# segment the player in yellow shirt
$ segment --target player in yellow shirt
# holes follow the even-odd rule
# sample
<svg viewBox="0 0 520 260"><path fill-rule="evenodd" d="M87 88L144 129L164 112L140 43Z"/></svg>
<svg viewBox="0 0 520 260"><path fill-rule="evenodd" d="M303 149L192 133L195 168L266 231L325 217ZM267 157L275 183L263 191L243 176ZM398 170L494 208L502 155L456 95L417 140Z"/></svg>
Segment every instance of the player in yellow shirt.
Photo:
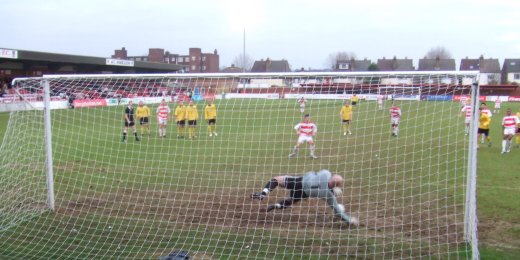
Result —
<svg viewBox="0 0 520 260"><path fill-rule="evenodd" d="M520 126L516 128L518 129L517 130L515 136L515 147L518 148L520 147ZM516 113L516 118L517 116L520 120L520 111Z"/></svg>
<svg viewBox="0 0 520 260"><path fill-rule="evenodd" d="M216 127L216 120L217 112L216 107L213 103L212 99L207 99L207 104L204 111L205 119L208 123L208 132L210 137L214 135L215 136L217 136Z"/></svg>
<svg viewBox="0 0 520 260"><path fill-rule="evenodd" d="M343 105L340 111L340 118L342 121L343 135L347 135L347 131L349 135L352 134L350 130L350 123L352 119L352 114L353 108L349 101L347 100L345 100Z"/></svg>
<svg viewBox="0 0 520 260"><path fill-rule="evenodd" d="M151 115L150 109L148 106L144 105L144 101L140 101L136 113L137 119L139 120L141 127L141 135L147 134L149 137L150 133L150 127L149 118Z"/></svg>
<svg viewBox="0 0 520 260"><path fill-rule="evenodd" d="M485 136L488 143L489 148L492 144L489 135L489 131L490 127L491 119L487 113L481 108L479 109L480 110L479 125L477 135L477 140L480 140L482 134L483 135ZM477 148L479 147L477 143Z"/></svg>
<svg viewBox="0 0 520 260"><path fill-rule="evenodd" d="M185 130L186 112L186 106L184 101L179 101L178 105L175 109L174 114L177 126L178 133L177 137L180 138L184 138L185 134Z"/></svg>
<svg viewBox="0 0 520 260"><path fill-rule="evenodd" d="M196 138L195 132L195 128L197 123L197 120L199 116L196 105L194 104L192 100L191 101L190 99L189 104L186 108L186 115L188 122L188 129L189 139Z"/></svg>
<svg viewBox="0 0 520 260"><path fill-rule="evenodd" d="M351 97L352 107L355 107L359 101L359 97L355 94Z"/></svg>

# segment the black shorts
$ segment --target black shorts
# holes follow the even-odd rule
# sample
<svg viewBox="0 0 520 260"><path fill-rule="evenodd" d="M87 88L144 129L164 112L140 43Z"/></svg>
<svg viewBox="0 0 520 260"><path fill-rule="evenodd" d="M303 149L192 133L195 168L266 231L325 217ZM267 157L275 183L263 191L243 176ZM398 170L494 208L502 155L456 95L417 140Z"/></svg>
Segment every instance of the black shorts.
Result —
<svg viewBox="0 0 520 260"><path fill-rule="evenodd" d="M216 124L216 119L209 119L208 122L208 124Z"/></svg>
<svg viewBox="0 0 520 260"><path fill-rule="evenodd" d="M355 105L357 105L357 102L353 101L351 104L354 106Z"/></svg>
<svg viewBox="0 0 520 260"><path fill-rule="evenodd" d="M349 124L350 122L350 120L342 120L343 123Z"/></svg>
<svg viewBox="0 0 520 260"><path fill-rule="evenodd" d="M124 123L125 127L131 127L135 126L135 122L133 121L127 122L129 121L125 121Z"/></svg>
<svg viewBox="0 0 520 260"><path fill-rule="evenodd" d="M178 126L184 126L185 124L185 120L180 120L176 122Z"/></svg>
<svg viewBox="0 0 520 260"><path fill-rule="evenodd" d="M188 120L188 125L191 126L196 126L197 120Z"/></svg>
<svg viewBox="0 0 520 260"><path fill-rule="evenodd" d="M144 125L149 123L149 118L147 117L143 117L141 118L140 119L140 125Z"/></svg>
<svg viewBox="0 0 520 260"><path fill-rule="evenodd" d="M476 133L480 134L484 134L485 136L489 136L489 129L486 129L478 128L478 132Z"/></svg>
<svg viewBox="0 0 520 260"><path fill-rule="evenodd" d="M303 190L303 177L286 177L285 180L285 188L290 190L290 194L289 196L294 199L298 199L307 198L308 196Z"/></svg>

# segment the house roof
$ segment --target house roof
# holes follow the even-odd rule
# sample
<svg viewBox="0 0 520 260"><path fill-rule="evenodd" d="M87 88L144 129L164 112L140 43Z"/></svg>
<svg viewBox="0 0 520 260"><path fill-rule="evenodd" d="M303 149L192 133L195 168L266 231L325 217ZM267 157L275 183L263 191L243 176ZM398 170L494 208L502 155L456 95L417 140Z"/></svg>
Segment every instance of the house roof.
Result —
<svg viewBox="0 0 520 260"><path fill-rule="evenodd" d="M418 70L421 71L455 71L456 69L455 60L453 59L438 59L440 58L433 59L429 59L425 58L419 60Z"/></svg>
<svg viewBox="0 0 520 260"><path fill-rule="evenodd" d="M380 71L411 71L415 70L414 68L412 59L404 58L406 59L398 59L395 57L392 59L388 59L384 58L382 59L378 59L377 64Z"/></svg>
<svg viewBox="0 0 520 260"><path fill-rule="evenodd" d="M270 60L269 58L265 60L255 61L253 66L251 70L251 72L290 72L290 66L287 60Z"/></svg>
<svg viewBox="0 0 520 260"><path fill-rule="evenodd" d="M520 59L505 59L504 61L503 68L504 69L502 69L504 73L515 73L520 72Z"/></svg>
<svg viewBox="0 0 520 260"><path fill-rule="evenodd" d="M482 73L501 73L500 67L498 59L493 59L491 58L485 59L482 56L478 59L470 59L466 58L461 60L460 68L459 68L461 71L466 70L478 70Z"/></svg>
<svg viewBox="0 0 520 260"><path fill-rule="evenodd" d="M237 67L233 65L232 66L224 68L224 69L220 71L223 73L238 73L243 72L243 68Z"/></svg>

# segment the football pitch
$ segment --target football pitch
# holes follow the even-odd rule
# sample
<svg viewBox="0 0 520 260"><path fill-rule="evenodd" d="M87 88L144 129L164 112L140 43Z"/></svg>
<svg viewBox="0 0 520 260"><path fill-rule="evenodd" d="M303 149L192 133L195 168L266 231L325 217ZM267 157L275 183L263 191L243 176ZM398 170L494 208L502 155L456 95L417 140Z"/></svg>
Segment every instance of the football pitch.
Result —
<svg viewBox="0 0 520 260"><path fill-rule="evenodd" d="M23 220L0 231L0 258L31 258L40 259L73 258L91 259L104 258L158 258L174 250L187 250L195 259L260 258L369 258L470 257L462 236L468 149L459 102L398 101L403 113L399 138L390 137L388 102L384 110L377 110L375 102L362 102L355 108L351 135L343 135L339 118L342 101L309 100L306 111L319 128L316 138L316 160L309 159L308 145L303 145L297 158L287 158L297 138L293 128L302 117L295 100L273 100L235 99L217 101L217 137L208 137L204 120L200 119L195 140L177 138L176 125L169 123L166 139L157 137L157 124L152 119L151 135L136 143L131 134L127 143L121 141L124 106L52 111L53 147L56 205L55 213L42 210L42 201L19 201L34 208ZM500 114L494 115L491 128L493 147L482 146L478 153L477 201L478 205L480 249L483 259L511 259L520 254L520 197L520 148L500 156L501 120L506 108L520 109L520 104L505 103ZM351 228L335 217L323 201L307 200L283 211L266 213L261 210L286 195L281 189L272 193L267 201L252 201L248 196L275 175L297 175L326 168L345 177L344 194L340 200L352 215L359 217L363 226ZM9 117L28 118L17 120L3 140L9 140L11 133L27 131L27 123L42 120L39 112L19 112L14 114L0 113L0 136L5 134ZM23 152L42 143L42 136L27 135L18 154L4 152L16 161L18 156L29 158L42 173L41 155ZM37 175L29 180L38 198L45 200L45 175ZM17 191L0 179L4 194ZM197 109L202 118L204 102L200 102ZM1 218L17 216L7 211Z"/></svg>

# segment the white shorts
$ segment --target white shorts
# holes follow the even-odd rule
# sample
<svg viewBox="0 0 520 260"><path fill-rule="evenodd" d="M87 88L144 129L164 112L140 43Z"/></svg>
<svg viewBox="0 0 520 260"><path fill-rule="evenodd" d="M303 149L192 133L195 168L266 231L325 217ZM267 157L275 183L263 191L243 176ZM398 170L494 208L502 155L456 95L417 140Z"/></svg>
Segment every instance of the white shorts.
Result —
<svg viewBox="0 0 520 260"><path fill-rule="evenodd" d="M514 128L505 128L503 132L505 136L506 135L515 135L516 131L516 129Z"/></svg>
<svg viewBox="0 0 520 260"><path fill-rule="evenodd" d="M158 120L159 125L166 125L168 121L167 118L159 118L159 122Z"/></svg>
<svg viewBox="0 0 520 260"><path fill-rule="evenodd" d="M398 125L400 122L400 118L391 118L391 124L394 125Z"/></svg>
<svg viewBox="0 0 520 260"><path fill-rule="evenodd" d="M495 108L500 108L501 106L501 104L497 104L496 103Z"/></svg>
<svg viewBox="0 0 520 260"><path fill-rule="evenodd" d="M465 124L469 124L471 122L471 118L465 118Z"/></svg>
<svg viewBox="0 0 520 260"><path fill-rule="evenodd" d="M301 144L302 143L306 142L311 143L313 143L313 137L311 136L302 135L300 136L299 137L297 142Z"/></svg>

